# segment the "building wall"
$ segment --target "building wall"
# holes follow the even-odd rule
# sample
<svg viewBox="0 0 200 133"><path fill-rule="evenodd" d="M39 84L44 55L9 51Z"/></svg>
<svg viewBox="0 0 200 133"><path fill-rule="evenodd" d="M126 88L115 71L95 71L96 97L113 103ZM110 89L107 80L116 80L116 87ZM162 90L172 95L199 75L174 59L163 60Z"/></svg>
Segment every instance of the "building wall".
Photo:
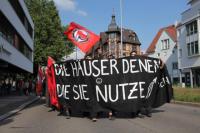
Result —
<svg viewBox="0 0 200 133"><path fill-rule="evenodd" d="M12 45L8 43L9 42L5 40L5 39L0 36L0 44L1 48L0 53L0 59L1 59L7 62L24 70L32 73L33 71L33 62L26 57Z"/></svg>
<svg viewBox="0 0 200 133"><path fill-rule="evenodd" d="M31 73L33 72L33 52L34 47L33 42L34 44L33 37L35 36L30 36L25 28L25 27L19 18L11 5L8 0L1 0L0 3L0 10L4 15L10 23L15 29L20 36L25 42L31 50L32 52L32 58L30 59L29 59L26 57L18 50L11 44L8 43L4 38L0 37L0 45L1 49L0 54L0 59L1 59L9 63L22 69ZM33 21L32 21L25 4L23 1L24 0L19 0L20 5L21 5L24 12L27 18L33 29L34 29Z"/></svg>
<svg viewBox="0 0 200 133"><path fill-rule="evenodd" d="M135 45L127 43L124 43L123 46L123 55L126 56L130 56L130 53L135 50L135 51L137 55L141 55L140 46L139 45ZM119 45L120 45L120 44L119 43Z"/></svg>
<svg viewBox="0 0 200 133"><path fill-rule="evenodd" d="M120 35L118 34L116 34L116 37L111 39L109 37L108 42L109 43L105 43L102 47L101 49L102 51L102 55L105 55L104 58L110 57L108 56L111 55L116 58L119 58L120 56L121 42L119 41L120 39ZM133 46L134 48L135 46L136 54L140 55L141 54L140 51L140 46L139 44L135 44L123 42L123 56L130 56L130 54L133 50ZM107 49L105 48L106 46L107 48Z"/></svg>
<svg viewBox="0 0 200 133"><path fill-rule="evenodd" d="M200 9L200 1L198 0L198 1L193 0L193 1L190 6L191 6L190 9L187 10L182 13L181 23L178 27L177 25L178 45L178 54L179 68L182 72L182 74L185 74L185 81L183 81L185 84L193 88L195 86L200 86ZM195 42L193 41L198 41L198 53L196 53L192 55L188 55L188 47L187 49L188 43ZM187 25L195 21L197 21L197 32L189 35L187 35Z"/></svg>
<svg viewBox="0 0 200 133"><path fill-rule="evenodd" d="M200 49L200 22L199 13L200 5L200 1L194 5L188 10L184 12L183 11L182 18L182 22L181 20L182 25L181 26L177 28L178 38L178 47L179 67L181 69L195 67L199 67L200 65L200 54L192 56L188 56L187 43L190 42L198 40L198 45ZM197 34L195 34L188 36L186 34L186 24L194 20L197 20L198 28Z"/></svg>
<svg viewBox="0 0 200 133"><path fill-rule="evenodd" d="M165 63L167 67L167 68L173 82L173 78L178 78L179 76L179 70L177 69L173 69L173 63L178 63L177 53L176 42L173 41L165 31L163 31L158 41L157 42L155 50L155 52L148 55L148 56L156 58L158 58L162 59ZM167 49L163 50L162 47L162 40L166 40L164 39L169 39L169 49Z"/></svg>

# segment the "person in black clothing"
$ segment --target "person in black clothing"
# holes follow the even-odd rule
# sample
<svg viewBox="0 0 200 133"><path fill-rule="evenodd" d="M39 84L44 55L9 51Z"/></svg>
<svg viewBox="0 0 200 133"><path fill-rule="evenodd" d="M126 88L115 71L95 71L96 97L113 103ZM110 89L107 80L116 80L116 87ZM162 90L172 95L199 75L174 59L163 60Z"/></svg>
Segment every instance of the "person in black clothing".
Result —
<svg viewBox="0 0 200 133"><path fill-rule="evenodd" d="M142 112L148 117L152 117L152 108L149 104L148 101L144 101L146 102L146 105L143 109L142 107ZM160 69L162 70L164 67L165 63L160 59Z"/></svg>
<svg viewBox="0 0 200 133"><path fill-rule="evenodd" d="M60 109L60 111L59 115L67 116L65 117L68 119L70 119L70 111L68 106L67 105L63 104Z"/></svg>
<svg viewBox="0 0 200 133"><path fill-rule="evenodd" d="M96 122L97 120L97 112L94 112L93 109L94 105L93 104L89 106L92 106L92 109L91 110L93 111L89 112L91 118L93 122ZM88 55L88 56L85 57L85 59L92 59L92 57ZM100 57L96 57L94 58L98 58Z"/></svg>

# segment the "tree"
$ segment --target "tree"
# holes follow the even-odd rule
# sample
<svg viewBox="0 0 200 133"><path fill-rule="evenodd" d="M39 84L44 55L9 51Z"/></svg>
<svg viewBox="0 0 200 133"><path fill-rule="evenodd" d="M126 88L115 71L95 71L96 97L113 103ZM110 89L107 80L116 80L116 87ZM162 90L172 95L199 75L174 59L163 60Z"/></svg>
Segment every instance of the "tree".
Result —
<svg viewBox="0 0 200 133"><path fill-rule="evenodd" d="M66 53L69 54L74 51L74 47L73 43L68 40L66 35L64 35L64 41L66 48ZM62 32L64 33L68 27L68 25L66 26L62 26Z"/></svg>
<svg viewBox="0 0 200 133"><path fill-rule="evenodd" d="M35 29L34 40L34 62L35 64L46 65L47 59L48 55L49 56L53 57L56 61L58 61L65 55L71 53L72 50L66 49L66 44L69 45L69 42L64 42L66 41L63 33L63 28L61 25L61 21L58 14L55 4L53 0L25 0L26 3L31 16L33 20Z"/></svg>

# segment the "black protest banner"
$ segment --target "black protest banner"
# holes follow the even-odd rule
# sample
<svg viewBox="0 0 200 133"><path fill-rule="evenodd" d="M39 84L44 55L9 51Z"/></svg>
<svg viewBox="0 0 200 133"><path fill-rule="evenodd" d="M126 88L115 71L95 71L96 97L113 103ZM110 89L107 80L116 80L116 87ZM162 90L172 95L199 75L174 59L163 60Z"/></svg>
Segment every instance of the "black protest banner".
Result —
<svg viewBox="0 0 200 133"><path fill-rule="evenodd" d="M56 85L57 93L59 100L62 104L66 106L70 106L73 111L82 111L95 112L111 110L125 112L134 112L138 111L142 107L149 106L154 107L158 107L169 101L172 98L173 92L169 76L165 66L161 71L160 66L160 60L153 58L142 56L136 56L132 57L129 57L117 59L83 60L77 60L79 61L72 60L64 62L65 63L54 64L56 79Z"/></svg>

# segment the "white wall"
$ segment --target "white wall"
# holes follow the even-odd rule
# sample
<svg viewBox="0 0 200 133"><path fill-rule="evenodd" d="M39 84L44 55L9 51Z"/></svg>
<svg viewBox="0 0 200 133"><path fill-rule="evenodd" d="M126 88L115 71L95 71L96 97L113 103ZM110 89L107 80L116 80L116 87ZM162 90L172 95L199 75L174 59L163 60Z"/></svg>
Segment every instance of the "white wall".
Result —
<svg viewBox="0 0 200 133"><path fill-rule="evenodd" d="M155 52L149 55L151 57L158 58L162 59L165 63L167 67L169 73L172 79L172 77L179 77L179 70L177 69L178 70L173 70L172 67L172 63L174 62L178 62L177 53L177 48L175 47L176 43L177 42L174 42L168 34L164 31L163 31L158 41L157 42L155 50ZM169 39L169 49L165 50L162 50L161 47L162 43L161 40L165 40L163 39ZM160 54L160 56L157 55Z"/></svg>
<svg viewBox="0 0 200 133"><path fill-rule="evenodd" d="M188 42L192 42L193 41L198 40L199 44L199 52L200 50L200 9L200 1L196 3L190 8L190 9L184 12L183 11L182 18L182 22L181 20L182 25L181 26L177 28L178 36L178 46L179 64L179 68L181 69L195 67L199 67L200 65L200 54L193 56L188 57L187 44ZM186 34L186 24L197 19L198 25L198 30L197 34L187 37Z"/></svg>

